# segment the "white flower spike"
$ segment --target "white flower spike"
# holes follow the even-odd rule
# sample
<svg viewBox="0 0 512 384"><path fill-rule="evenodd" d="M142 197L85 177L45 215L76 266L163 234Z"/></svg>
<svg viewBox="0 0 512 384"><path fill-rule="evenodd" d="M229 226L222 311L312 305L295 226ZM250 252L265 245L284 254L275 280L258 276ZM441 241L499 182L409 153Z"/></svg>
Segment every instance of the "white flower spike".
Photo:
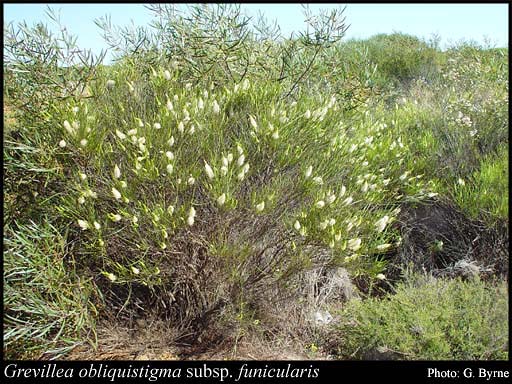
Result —
<svg viewBox="0 0 512 384"><path fill-rule="evenodd" d="M90 226L88 222L84 220L78 220L78 224L82 230L86 230L90 228Z"/></svg>
<svg viewBox="0 0 512 384"><path fill-rule="evenodd" d="M205 161L205 170L207 175L209 179L213 179L214 177L214 172L210 165Z"/></svg>
<svg viewBox="0 0 512 384"><path fill-rule="evenodd" d="M217 198L217 202L219 206L223 206L226 200L226 195L224 192L222 195Z"/></svg>
<svg viewBox="0 0 512 384"><path fill-rule="evenodd" d="M119 200L121 198L121 194L114 186L112 189L112 193L115 198Z"/></svg>

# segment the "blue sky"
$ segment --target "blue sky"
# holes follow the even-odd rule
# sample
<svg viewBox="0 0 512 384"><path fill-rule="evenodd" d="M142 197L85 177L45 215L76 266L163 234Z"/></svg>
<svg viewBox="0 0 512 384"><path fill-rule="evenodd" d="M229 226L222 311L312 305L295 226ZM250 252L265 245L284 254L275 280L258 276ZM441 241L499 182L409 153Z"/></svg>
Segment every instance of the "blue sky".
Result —
<svg viewBox="0 0 512 384"><path fill-rule="evenodd" d="M335 8L346 5L345 17L349 27L345 38L364 38L379 33L401 32L428 39L437 33L441 38L441 46L448 46L464 40L472 40L483 43L485 38L498 47L508 47L508 4L502 4L338 4L315 4L309 5L312 11ZM63 23L70 33L78 37L78 45L82 48L87 48L97 52L106 47L101 37L99 28L94 24L94 19L110 14L113 25L128 25L132 19L135 25L147 25L151 19L151 12L141 4L51 4L52 8L59 9ZM288 37L290 33L304 30L304 19L300 4L245 4L241 7L250 16L256 16L260 10L271 20L276 19L284 35ZM46 4L4 4L4 23L26 21L30 25L41 20L51 26L51 22L45 15Z"/></svg>

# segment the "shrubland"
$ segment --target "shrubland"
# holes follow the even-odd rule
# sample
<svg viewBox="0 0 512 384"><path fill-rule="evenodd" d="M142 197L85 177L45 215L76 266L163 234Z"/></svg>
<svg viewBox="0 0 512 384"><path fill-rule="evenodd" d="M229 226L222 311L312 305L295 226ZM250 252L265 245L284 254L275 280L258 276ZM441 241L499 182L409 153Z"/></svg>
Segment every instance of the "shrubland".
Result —
<svg viewBox="0 0 512 384"><path fill-rule="evenodd" d="M277 28L261 18L255 25L235 5L191 6L187 17L168 5L151 6L155 18L151 27L134 29L112 26L108 18L96 21L117 58L111 65L101 65L101 58L79 50L64 30L56 37L43 26L6 26L4 42L4 97L11 113L4 135L4 350L9 357L63 357L78 344L97 345L96 328L101 321L124 325L153 316L166 321L176 334L176 345L232 348L252 334L269 343L294 339L303 351L329 353L341 358L368 357L371 348L388 348L400 358L427 359L507 358L506 328L492 329L491 322L506 324L507 303L503 280L508 273L508 64L506 51L465 44L442 52L435 43L402 34L381 35L365 40L343 41L347 27L342 11L305 13L310 32L284 39ZM421 337L409 330L408 325L421 327ZM476 336L461 344L464 333ZM465 326L447 328L454 320ZM488 318L476 315L490 310Z"/></svg>

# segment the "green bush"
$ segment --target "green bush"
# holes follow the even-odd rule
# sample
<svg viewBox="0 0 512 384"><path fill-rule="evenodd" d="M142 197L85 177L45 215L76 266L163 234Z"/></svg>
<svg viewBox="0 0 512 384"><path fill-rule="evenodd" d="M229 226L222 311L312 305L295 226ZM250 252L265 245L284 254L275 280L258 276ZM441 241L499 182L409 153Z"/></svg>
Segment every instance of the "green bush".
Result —
<svg viewBox="0 0 512 384"><path fill-rule="evenodd" d="M502 146L497 155L487 156L482 162L479 170L475 171L467 180L459 179L453 188L453 197L457 204L465 210L471 217L476 218L484 219L491 225L497 220L505 221L508 217L508 200L509 168L508 147Z"/></svg>
<svg viewBox="0 0 512 384"><path fill-rule="evenodd" d="M479 280L462 281L458 279L448 280L420 277L416 277L398 285L394 294L390 294L382 298L372 298L361 301L351 301L341 313L341 324L336 332L339 339L339 358L371 358L421 360L469 360L508 359L508 309L507 286L504 281L495 286Z"/></svg>
<svg viewBox="0 0 512 384"><path fill-rule="evenodd" d="M30 225L4 228L4 273L3 278L4 298L3 302L4 320L4 353L10 359L57 358L63 356L75 347L88 341L94 343L94 328L97 311L92 302L97 301L95 288L88 277L76 272L74 259L68 252L68 238L61 234L51 224L39 225L32 223Z"/></svg>
<svg viewBox="0 0 512 384"><path fill-rule="evenodd" d="M379 82L383 87L388 88L390 83L395 86L406 85L412 80L416 78L425 78L429 80L435 79L439 72L440 55L437 50L414 36L398 33L388 35L384 34L380 34L360 42L368 51L368 55L372 62L376 64L378 69Z"/></svg>
<svg viewBox="0 0 512 384"><path fill-rule="evenodd" d="M280 300L295 300L304 307L304 275L312 269L324 270L344 267L361 290L373 294L372 287L384 278L389 261L401 246L399 213L404 203L417 203L439 194L450 196L476 215L486 210L502 218L506 214L505 157L499 145L507 142L508 113L507 64L502 52L463 47L444 53L413 37L397 34L341 43L346 27L341 11L305 16L312 32L286 39L262 21L253 28L237 6L192 5L189 18L169 5L152 5L155 23L136 29L112 27L107 18L96 21L111 48L119 53L114 64L106 66L76 47L71 36L54 36L41 24L6 28L5 92L15 113L4 139L6 249L9 270L15 270L20 247L38 255L32 260L19 261L33 271L51 255L68 255L74 263L55 262L47 280L38 281L37 289L29 291L30 284L15 284L5 275L13 300L5 300L4 313L21 313L28 330L15 326L15 314L8 330L10 351L17 342L42 351L64 334L73 346L78 334L69 330L92 328L96 317L138 318L156 314L198 340L217 325L219 332L231 332L242 319L259 322L266 305L276 307ZM83 313L84 308L102 304L99 311L74 321L43 323L46 304L56 313ZM88 286L75 308L69 305L77 280ZM39 308L31 316L19 309L20 296ZM54 274L66 288L61 302L55 298ZM491 199L477 195L483 189L500 195ZM475 190L460 189L459 177ZM323 290L318 281L313 290Z"/></svg>

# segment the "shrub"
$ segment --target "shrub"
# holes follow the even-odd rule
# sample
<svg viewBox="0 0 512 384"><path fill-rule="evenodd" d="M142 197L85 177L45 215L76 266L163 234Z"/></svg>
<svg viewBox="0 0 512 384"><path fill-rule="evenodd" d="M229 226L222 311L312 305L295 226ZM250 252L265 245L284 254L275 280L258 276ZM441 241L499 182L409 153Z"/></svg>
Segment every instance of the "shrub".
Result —
<svg viewBox="0 0 512 384"><path fill-rule="evenodd" d="M368 55L372 61L377 65L379 76L381 77L380 84L387 88L386 83L391 83L395 86L406 85L412 80L416 78L426 78L430 80L435 79L438 73L440 60L438 52L428 44L413 36L400 33L396 33L389 35L379 34L361 42L368 51Z"/></svg>
<svg viewBox="0 0 512 384"><path fill-rule="evenodd" d="M97 301L95 287L87 277L77 273L73 257L68 252L68 239L49 223L42 225L32 223L28 225L4 227L4 243L6 250L4 254L4 299L3 303L4 317L4 352L8 358L14 359L25 358L58 358L63 356L75 347L88 341L94 343L94 327L97 311L92 302Z"/></svg>
<svg viewBox="0 0 512 384"><path fill-rule="evenodd" d="M361 301L351 301L340 314L342 322L337 331L339 344L339 358L431 360L479 360L508 359L508 304L506 283L502 282L495 286L478 280L462 281L458 279L450 280L416 277L396 286L396 292L381 299L373 298Z"/></svg>
<svg viewBox="0 0 512 384"><path fill-rule="evenodd" d="M97 21L112 49L120 53L113 65L103 66L92 62L63 31L63 37L52 36L43 25L7 30L6 92L18 113L5 138L4 165L6 186L6 252L16 252L19 241L43 249L52 248L36 236L38 229L49 231L75 263L61 279L72 287L79 275L98 296L86 293L80 308L97 305L100 317L131 320L155 315L171 325L184 343L216 343L226 339L238 341L245 330L269 326L272 332L288 313L302 326L311 309L333 290L350 286L354 280L360 290L372 296L387 278L389 261L404 245L400 235L400 211L442 193L453 197L454 181L479 173L481 159L496 152L508 122L505 86L492 88L497 103L483 91L507 71L499 54L489 54L481 64L446 61L441 67L444 82L435 82L440 61L446 57L421 41L401 34L340 45L346 29L342 12L304 14L312 32L284 39L263 21L254 30L237 6L190 6L188 17L171 6L149 6L156 18L150 28L113 28L107 18ZM494 186L495 174L483 166L479 178ZM11 285L13 298L29 294L22 285ZM17 310L17 301L7 301L6 314ZM53 290L53 281L43 280L41 290ZM69 80L80 87L80 92L69 91ZM20 337L20 343L38 343L32 339ZM35 290L30 300L37 301L41 292ZM474 84L471 78L489 72ZM63 312L71 309L63 303L57 302ZM463 67L463 77L454 73Z"/></svg>
<svg viewBox="0 0 512 384"><path fill-rule="evenodd" d="M508 148L502 145L497 155L490 155L481 161L480 169L475 171L471 176L466 179L459 179L453 189L453 197L456 202L460 206L472 217L486 220L491 226L498 221L505 221L508 217L508 175L509 169Z"/></svg>

